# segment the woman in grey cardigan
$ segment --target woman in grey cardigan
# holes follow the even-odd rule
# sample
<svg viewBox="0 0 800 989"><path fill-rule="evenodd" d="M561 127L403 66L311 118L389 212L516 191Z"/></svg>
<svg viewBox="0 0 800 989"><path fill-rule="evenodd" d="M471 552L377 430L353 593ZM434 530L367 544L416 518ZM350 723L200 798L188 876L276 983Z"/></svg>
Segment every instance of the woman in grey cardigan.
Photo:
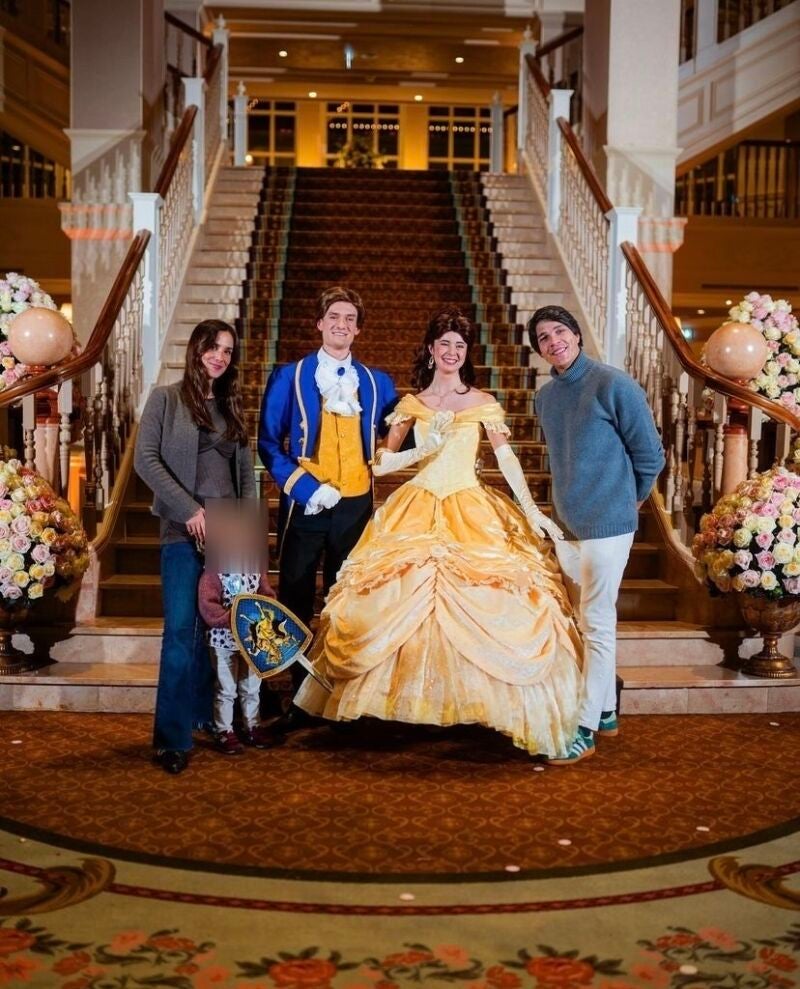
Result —
<svg viewBox="0 0 800 989"><path fill-rule="evenodd" d="M251 498L256 496L255 478L242 407L238 378L239 344L234 328L221 320L206 320L195 326L187 346L183 379L176 384L155 388L147 401L140 422L135 451L135 470L154 493L153 511L160 519L161 569L164 623L154 729L155 758L167 773L178 774L186 768L193 730L211 724L214 678L197 605L197 589L203 566L202 548L205 541L205 498Z"/></svg>

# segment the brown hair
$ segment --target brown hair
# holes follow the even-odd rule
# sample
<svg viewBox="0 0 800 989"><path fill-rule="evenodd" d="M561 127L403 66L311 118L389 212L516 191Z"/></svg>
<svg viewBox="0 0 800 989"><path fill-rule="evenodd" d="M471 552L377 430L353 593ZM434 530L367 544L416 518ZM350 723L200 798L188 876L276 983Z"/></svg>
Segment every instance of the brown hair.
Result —
<svg viewBox="0 0 800 989"><path fill-rule="evenodd" d="M352 304L357 310L357 328L361 328L365 318L365 309L360 295L354 290L338 286L334 286L323 291L317 301L317 308L316 321L323 319L330 307L339 302L346 302Z"/></svg>
<svg viewBox="0 0 800 989"><path fill-rule="evenodd" d="M423 341L412 367L412 387L417 391L423 391L433 380L435 369L428 366L431 358L431 350L433 343L448 332L454 332L461 336L467 346L467 356L459 372L462 383L469 388L475 383L476 374L469 354L475 336L473 323L454 305L446 305L437 310L431 318Z"/></svg>
<svg viewBox="0 0 800 989"><path fill-rule="evenodd" d="M209 378L201 359L204 353L213 347L220 332L227 332L233 337L233 351L230 364L224 373L212 382L212 391L218 406L226 421L226 437L243 445L249 441L242 406L239 382L240 345L236 330L228 323L217 319L208 319L196 325L187 344L184 373L181 385L181 397L196 425L201 428L214 429L205 404L208 393Z"/></svg>

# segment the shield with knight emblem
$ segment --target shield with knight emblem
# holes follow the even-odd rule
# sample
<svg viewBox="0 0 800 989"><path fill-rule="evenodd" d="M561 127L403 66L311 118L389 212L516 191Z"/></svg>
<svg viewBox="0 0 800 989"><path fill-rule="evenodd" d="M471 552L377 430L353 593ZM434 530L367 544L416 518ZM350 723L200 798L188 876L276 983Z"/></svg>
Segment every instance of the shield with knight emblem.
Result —
<svg viewBox="0 0 800 989"><path fill-rule="evenodd" d="M314 670L304 653L312 638L312 634L306 625L288 609L273 598L256 594L240 594L234 598L231 608L231 630L237 645L248 663L260 678L268 678L284 671L297 661L327 689L331 691L331 685L321 674Z"/></svg>

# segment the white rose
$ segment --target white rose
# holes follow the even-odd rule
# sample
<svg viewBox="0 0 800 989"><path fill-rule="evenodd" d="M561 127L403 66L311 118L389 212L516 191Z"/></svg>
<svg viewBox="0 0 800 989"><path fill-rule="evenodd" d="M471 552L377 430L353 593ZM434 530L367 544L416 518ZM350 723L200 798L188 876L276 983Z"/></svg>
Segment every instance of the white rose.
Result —
<svg viewBox="0 0 800 989"><path fill-rule="evenodd" d="M771 590L777 587L777 579L773 571L766 571L761 574L760 583L765 590Z"/></svg>
<svg viewBox="0 0 800 989"><path fill-rule="evenodd" d="M781 339L782 333L777 327L769 326L763 331L765 336L769 340L777 340Z"/></svg>
<svg viewBox="0 0 800 989"><path fill-rule="evenodd" d="M788 564L792 561L794 549L789 544L778 542L773 545L772 550L773 555L777 563L782 564Z"/></svg>

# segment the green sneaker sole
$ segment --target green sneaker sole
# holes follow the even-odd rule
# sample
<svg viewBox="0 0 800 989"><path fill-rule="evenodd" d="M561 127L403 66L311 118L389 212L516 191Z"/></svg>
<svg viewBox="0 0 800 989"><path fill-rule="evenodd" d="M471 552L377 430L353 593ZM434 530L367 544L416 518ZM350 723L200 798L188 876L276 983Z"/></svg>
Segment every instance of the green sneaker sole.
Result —
<svg viewBox="0 0 800 989"><path fill-rule="evenodd" d="M569 766L574 765L581 761L594 755L596 751L594 744L586 749L580 754L571 758L550 758L546 761L548 765L557 766Z"/></svg>

